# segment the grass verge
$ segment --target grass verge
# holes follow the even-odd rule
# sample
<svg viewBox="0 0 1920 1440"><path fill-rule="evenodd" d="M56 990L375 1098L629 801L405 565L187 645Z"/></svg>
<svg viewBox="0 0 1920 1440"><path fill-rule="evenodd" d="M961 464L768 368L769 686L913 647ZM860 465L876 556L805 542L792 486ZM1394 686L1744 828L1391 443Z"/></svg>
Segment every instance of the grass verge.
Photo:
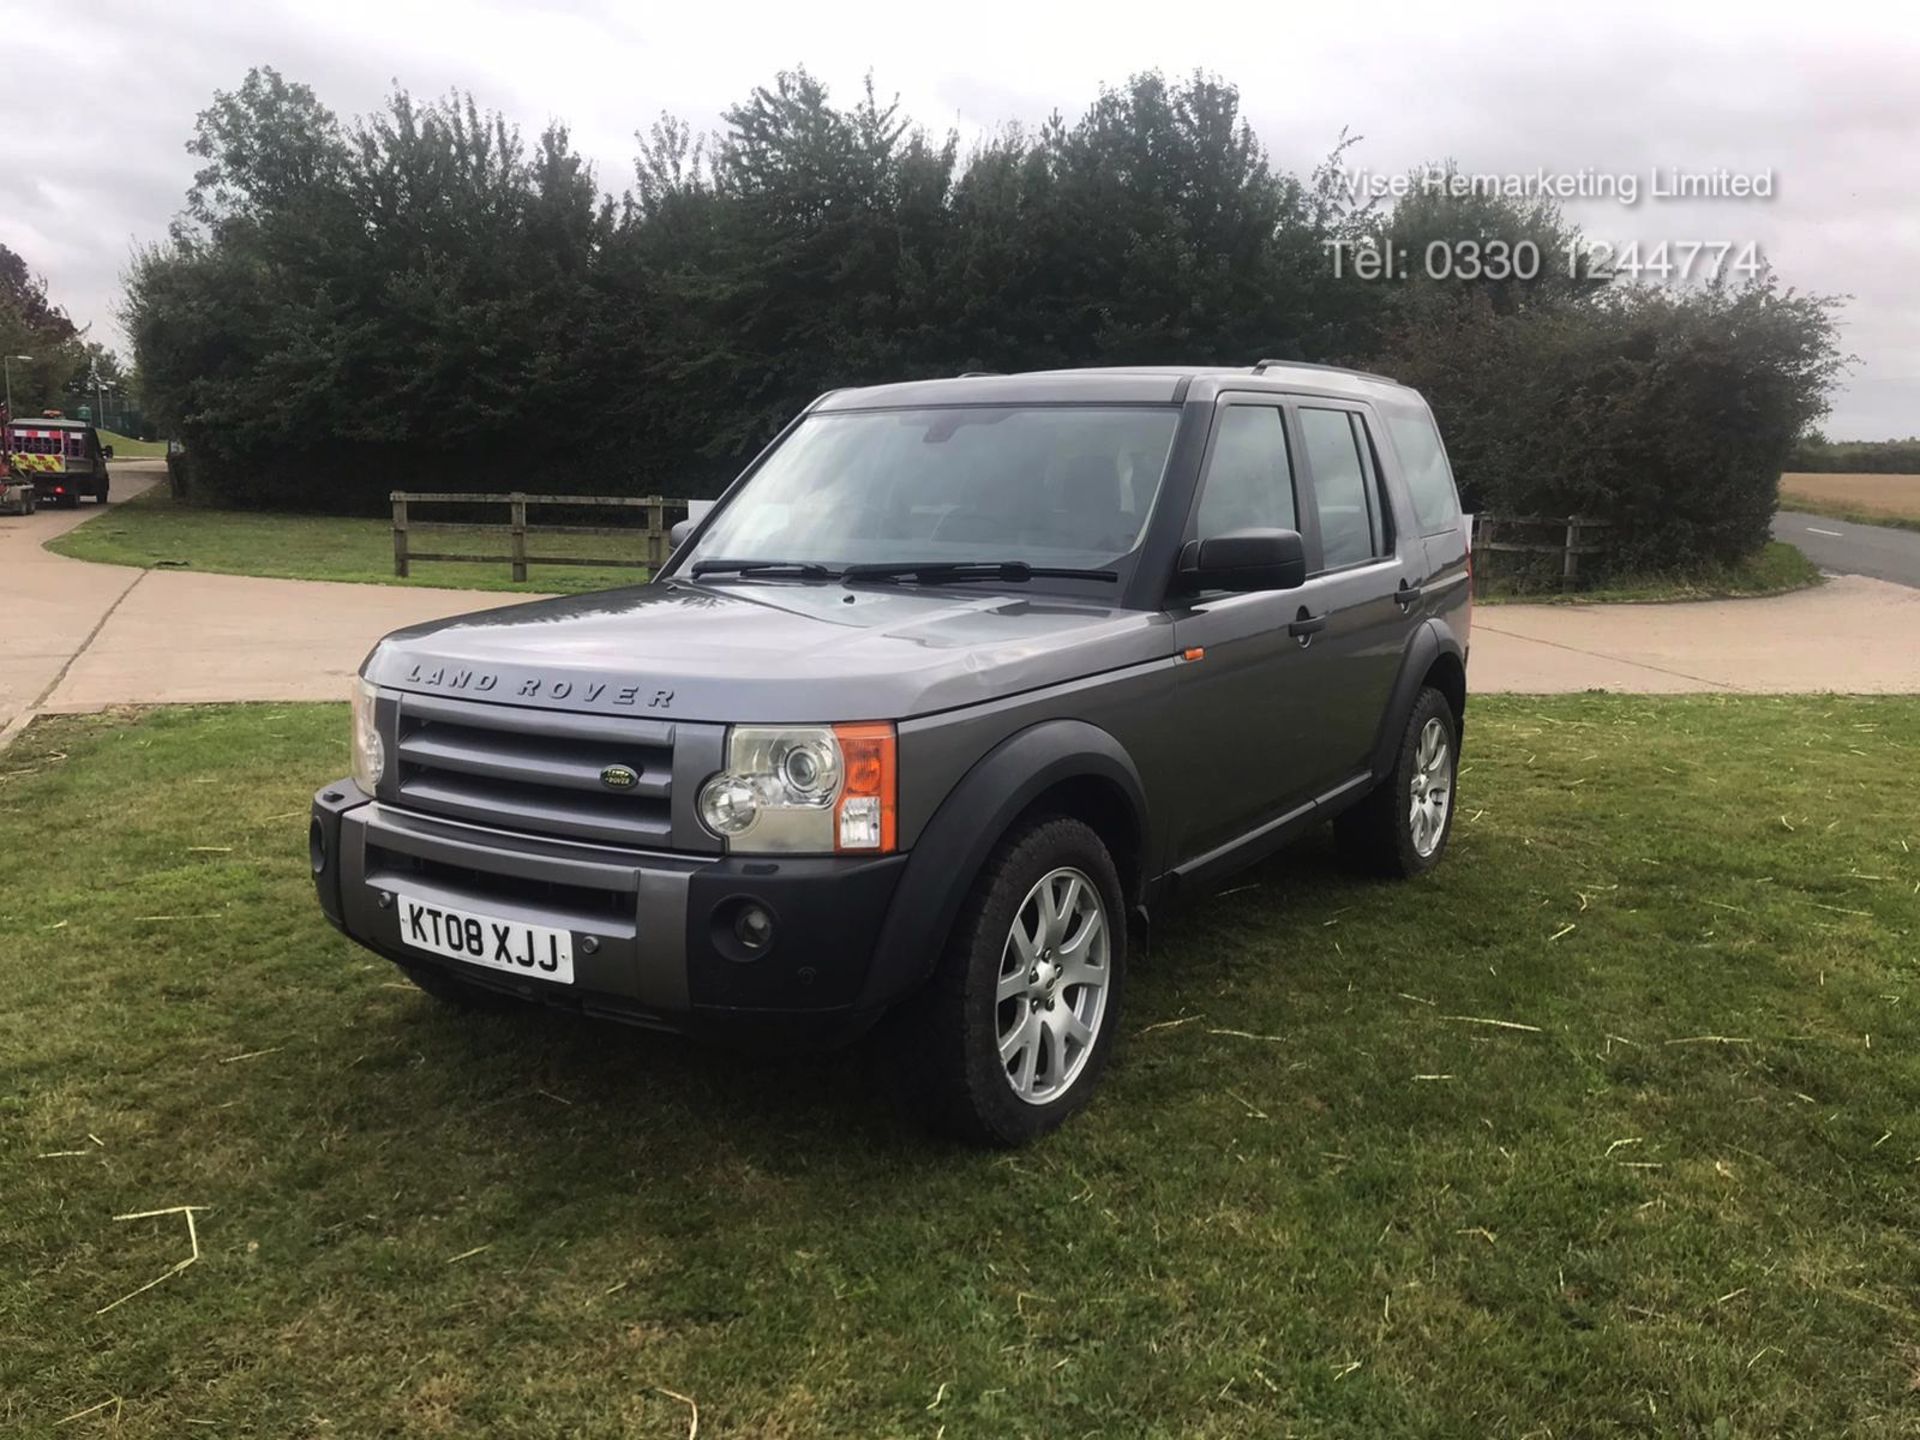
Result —
<svg viewBox="0 0 1920 1440"><path fill-rule="evenodd" d="M530 593L572 593L637 583L647 577L644 568L532 565L527 583L513 583L507 563L419 562L405 581L393 576L391 526L385 519L216 510L180 504L158 485L50 541L46 548L78 559L147 568L163 566L245 575ZM531 543L535 552L571 556L640 553L638 544L619 537L542 535ZM415 549L470 553L506 553L505 533L458 530L417 533Z"/></svg>
<svg viewBox="0 0 1920 1440"><path fill-rule="evenodd" d="M1095 1106L1048 1144L1010 1157L937 1146L895 1116L868 1054L774 1063L539 1014L468 1018L444 1011L324 926L311 900L302 840L308 791L346 768L343 707L227 707L37 722L0 762L0 1066L0 1238L14 1280L0 1291L0 1396L22 1434L98 1405L61 1434L301 1433L687 1435L691 1396L705 1436L1911 1435L1920 1423L1920 950L1920 832L1909 782L1920 762L1920 703L1910 699L1583 697L1475 701L1452 856L1417 885L1355 881L1311 840L1157 929L1152 957L1134 973L1119 1060ZM195 1204L196 1264L182 1216L114 1217Z"/></svg>
<svg viewBox="0 0 1920 1440"><path fill-rule="evenodd" d="M164 459L167 452L165 441L146 441L107 430L103 428L98 431L102 443L113 447L116 460L143 459Z"/></svg>
<svg viewBox="0 0 1920 1440"><path fill-rule="evenodd" d="M1733 565L1715 564L1684 575L1647 575L1623 577L1602 586L1578 591L1543 591L1502 588L1496 577L1475 600L1482 603L1577 604L1674 602L1734 598L1753 598L1785 593L1822 584L1821 571L1796 547L1786 542L1770 541L1750 559Z"/></svg>

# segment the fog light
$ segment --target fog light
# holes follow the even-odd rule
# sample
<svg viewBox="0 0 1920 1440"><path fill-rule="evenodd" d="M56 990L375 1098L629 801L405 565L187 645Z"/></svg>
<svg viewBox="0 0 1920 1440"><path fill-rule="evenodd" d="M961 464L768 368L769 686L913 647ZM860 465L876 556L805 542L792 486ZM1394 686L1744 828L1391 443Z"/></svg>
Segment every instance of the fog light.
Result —
<svg viewBox="0 0 1920 1440"><path fill-rule="evenodd" d="M756 954L763 950L772 942L774 925L772 916L765 908L757 904L750 903L741 907L736 914L733 927L735 937L746 951Z"/></svg>
<svg viewBox="0 0 1920 1440"><path fill-rule="evenodd" d="M876 796L849 796L842 801L839 817L838 847L843 850L869 850L882 848L882 803Z"/></svg>

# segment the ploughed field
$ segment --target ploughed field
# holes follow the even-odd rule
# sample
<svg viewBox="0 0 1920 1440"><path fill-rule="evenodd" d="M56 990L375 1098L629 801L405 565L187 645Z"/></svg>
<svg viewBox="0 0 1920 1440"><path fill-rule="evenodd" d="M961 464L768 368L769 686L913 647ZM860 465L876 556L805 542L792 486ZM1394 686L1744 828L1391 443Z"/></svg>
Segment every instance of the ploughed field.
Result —
<svg viewBox="0 0 1920 1440"><path fill-rule="evenodd" d="M1920 475L1861 473L1783 473L1780 484L1781 507L1791 509L1808 509L1864 521L1895 519L1920 524Z"/></svg>
<svg viewBox="0 0 1920 1440"><path fill-rule="evenodd" d="M1453 854L1430 880L1398 886L1352 879L1314 839L1160 925L1133 978L1118 1060L1094 1106L1048 1143L1007 1156L935 1144L897 1114L873 1047L814 1062L744 1058L599 1024L450 1014L328 930L311 901L303 845L308 793L347 768L345 707L248 706L39 721L0 761L0 1107L0 1236L11 1281L0 1292L0 1415L17 1434L688 1435L779 1435L1909 1435L1920 1419L1920 899L1920 700L1721 697L1477 699L1469 712Z"/></svg>

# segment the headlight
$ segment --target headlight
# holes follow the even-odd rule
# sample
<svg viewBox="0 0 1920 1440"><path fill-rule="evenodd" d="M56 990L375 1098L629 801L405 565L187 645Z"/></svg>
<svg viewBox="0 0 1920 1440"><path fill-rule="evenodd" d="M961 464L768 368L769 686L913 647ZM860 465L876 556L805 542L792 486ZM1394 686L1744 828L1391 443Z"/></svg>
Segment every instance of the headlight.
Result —
<svg viewBox="0 0 1920 1440"><path fill-rule="evenodd" d="M356 677L352 683L351 749L352 777L358 786L369 795L374 794L385 769L384 745L376 725L376 687L362 677Z"/></svg>
<svg viewBox="0 0 1920 1440"><path fill-rule="evenodd" d="M895 845L895 731L890 723L799 727L736 726L729 731L726 770L708 780L699 794L698 809L703 823L735 853L891 852Z"/></svg>

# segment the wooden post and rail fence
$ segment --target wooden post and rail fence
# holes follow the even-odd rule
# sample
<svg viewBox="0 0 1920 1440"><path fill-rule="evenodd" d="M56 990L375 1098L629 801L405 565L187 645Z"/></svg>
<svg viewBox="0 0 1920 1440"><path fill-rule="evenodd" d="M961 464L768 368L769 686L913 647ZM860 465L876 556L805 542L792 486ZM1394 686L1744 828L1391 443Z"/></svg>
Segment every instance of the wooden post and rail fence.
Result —
<svg viewBox="0 0 1920 1440"><path fill-rule="evenodd" d="M543 495L520 493L408 492L396 491L391 492L394 573L397 578L408 578L414 562L504 563L510 566L513 581L526 581L529 565L583 566L658 569L670 555L668 509L685 512L688 502L659 496L630 497L618 496ZM643 556L596 557L531 554L528 547L529 535L537 537L556 534L612 536L641 540ZM645 525L529 525L528 507L541 506L604 507L645 510ZM421 551L411 548L414 531L479 531L507 536L509 554L487 554ZM409 506L422 504L505 505L510 510L507 524L413 519Z"/></svg>
<svg viewBox="0 0 1920 1440"><path fill-rule="evenodd" d="M391 493L394 576L407 579L415 562L503 563L510 566L513 580L524 583L530 564L657 569L670 555L668 509L685 512L689 502L658 496L640 497L396 491ZM1472 546L1475 556L1475 590L1482 590L1494 569L1493 557L1500 554L1558 555L1560 584L1568 590L1579 586L1582 558L1606 553L1609 546L1590 537L1611 528L1608 522L1581 517L1510 516L1481 514L1473 518ZM643 555L594 557L533 554L528 549L528 537L557 534L609 536L641 540ZM644 526L529 525L528 508L541 505L645 510ZM414 531L451 531L505 533L509 547L507 555L419 551L412 548L411 537ZM424 504L507 505L509 523L425 521L411 517L410 505ZM1516 533L1534 538L1508 538Z"/></svg>
<svg viewBox="0 0 1920 1440"><path fill-rule="evenodd" d="M1607 522L1581 517L1512 516L1480 514L1474 517L1472 541L1476 593L1483 590L1493 571L1492 557L1499 554L1536 554L1560 556L1559 579L1563 589L1574 589L1580 584L1582 558L1606 553L1610 546L1590 537L1613 527ZM1532 538L1506 538L1515 532Z"/></svg>

